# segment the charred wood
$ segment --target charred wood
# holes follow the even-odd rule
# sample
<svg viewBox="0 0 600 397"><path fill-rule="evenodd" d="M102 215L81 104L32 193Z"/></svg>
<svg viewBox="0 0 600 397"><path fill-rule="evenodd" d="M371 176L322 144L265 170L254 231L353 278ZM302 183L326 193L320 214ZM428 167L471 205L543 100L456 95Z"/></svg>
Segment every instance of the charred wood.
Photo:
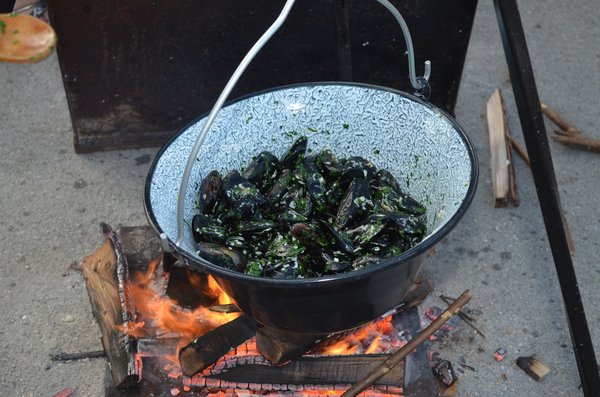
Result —
<svg viewBox="0 0 600 397"><path fill-rule="evenodd" d="M105 237L104 243L96 252L84 258L82 268L88 294L94 316L101 329L103 347L110 363L113 380L117 388L124 389L136 384L140 378L140 363L136 361L134 340L123 331L135 313L125 294L125 281L127 277L127 265L119 238L115 232L106 224L101 224L102 230Z"/></svg>
<svg viewBox="0 0 600 397"><path fill-rule="evenodd" d="M217 374L211 375L207 378L217 379L231 383L258 383L276 385L318 385L351 384L363 377L390 355L371 354L369 355L327 356L304 356L292 361L285 365L277 366L262 365L258 364L238 365ZM375 384L402 387L404 374L404 365L398 365L375 383Z"/></svg>
<svg viewBox="0 0 600 397"><path fill-rule="evenodd" d="M299 334L294 332L281 330L266 326L261 326L256 333L256 342L259 352L270 362L275 365L282 364L301 356L308 351L316 347L319 343L325 339L328 335Z"/></svg>
<svg viewBox="0 0 600 397"><path fill-rule="evenodd" d="M232 349L236 347L255 336L256 328L254 320L245 315L241 316L230 322L220 326L209 332L201 336L180 350L179 355L179 360L184 376L192 376L198 373L214 363Z"/></svg>

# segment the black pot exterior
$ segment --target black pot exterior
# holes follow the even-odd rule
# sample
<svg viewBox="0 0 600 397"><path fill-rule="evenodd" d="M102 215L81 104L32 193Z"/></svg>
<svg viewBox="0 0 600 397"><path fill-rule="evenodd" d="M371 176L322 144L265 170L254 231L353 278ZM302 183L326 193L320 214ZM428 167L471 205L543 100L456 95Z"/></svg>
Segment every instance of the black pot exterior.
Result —
<svg viewBox="0 0 600 397"><path fill-rule="evenodd" d="M216 281L244 313L254 318L257 322L274 328L302 333L319 334L327 334L351 329L377 318L397 306L406 294L420 271L425 252L395 264L379 268L352 278L320 282L316 278L314 283L295 284L285 283L261 283L254 279L244 277L232 278L225 274L221 275L215 273L200 263L189 262L190 266L212 274Z"/></svg>

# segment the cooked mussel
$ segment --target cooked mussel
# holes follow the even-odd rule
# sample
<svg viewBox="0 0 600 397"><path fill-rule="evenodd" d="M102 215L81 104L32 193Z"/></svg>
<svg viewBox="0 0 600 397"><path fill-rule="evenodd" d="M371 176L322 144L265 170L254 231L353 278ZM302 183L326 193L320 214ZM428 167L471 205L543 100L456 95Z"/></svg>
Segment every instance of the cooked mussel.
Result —
<svg viewBox="0 0 600 397"><path fill-rule="evenodd" d="M252 160L244 170L242 176L255 185L262 192L266 192L274 183L279 170L279 160L271 153L266 151L260 153L252 159Z"/></svg>
<svg viewBox="0 0 600 397"><path fill-rule="evenodd" d="M198 255L214 264L255 276L287 279L301 277L316 277L341 273L362 268L405 252L424 238L426 231L423 215L426 209L402 190L394 175L383 169L378 169L368 160L361 157L338 158L329 150L323 150L314 155L307 149L308 139L300 136L279 160L271 152L260 152L240 171L231 171L222 178L216 170L204 177L198 192L198 212L192 220L192 233L198 244Z"/></svg>
<svg viewBox="0 0 600 397"><path fill-rule="evenodd" d="M200 242L197 246L198 248L197 255L202 258L212 263L231 270L244 271L246 264L246 257L237 251L218 244Z"/></svg>
<svg viewBox="0 0 600 397"><path fill-rule="evenodd" d="M222 186L222 180L219 171L213 170L203 179L199 188L199 192L196 206L200 213L209 214L213 211L220 197Z"/></svg>

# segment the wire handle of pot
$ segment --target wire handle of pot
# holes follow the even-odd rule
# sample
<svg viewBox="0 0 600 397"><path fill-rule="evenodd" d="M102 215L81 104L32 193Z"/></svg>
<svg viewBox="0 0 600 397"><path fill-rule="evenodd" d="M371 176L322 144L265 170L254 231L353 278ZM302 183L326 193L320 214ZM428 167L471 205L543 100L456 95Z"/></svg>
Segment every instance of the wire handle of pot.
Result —
<svg viewBox="0 0 600 397"><path fill-rule="evenodd" d="M218 98L209 115L193 147L187 162L178 192L177 209L177 237L174 245L180 247L184 234L184 208L190 174L198 154L207 134L228 97L247 67L256 55L284 23L293 5L296 0L286 0L284 7L275 21L253 46L236 69ZM416 77L414 51L410 34L406 23L398 10L387 0L375 0L391 12L398 22L403 32L407 48L409 67L409 78L417 96L428 99L430 90L428 81L431 70L431 65L429 61L425 61L425 71L422 77ZM162 241L164 246L168 245L166 241Z"/></svg>
<svg viewBox="0 0 600 397"><path fill-rule="evenodd" d="M286 0L284 7L280 14L275 21L253 46L236 69L226 85L212 109L195 143L191 153L188 159L178 193L177 218L177 238L175 242L175 246L180 246L183 239L184 231L184 211L185 197L192 168L201 146L218 113L239 79L247 67L256 55L281 26L287 17L295 0Z"/></svg>
<svg viewBox="0 0 600 397"><path fill-rule="evenodd" d="M426 100L429 100L430 90L429 78L431 74L431 63L429 60L425 61L423 76L417 77L416 72L414 50L412 40L409 29L404 19L398 10L387 0L375 0L382 5L394 16L401 28L406 43L408 59L409 79L414 90L414 94Z"/></svg>

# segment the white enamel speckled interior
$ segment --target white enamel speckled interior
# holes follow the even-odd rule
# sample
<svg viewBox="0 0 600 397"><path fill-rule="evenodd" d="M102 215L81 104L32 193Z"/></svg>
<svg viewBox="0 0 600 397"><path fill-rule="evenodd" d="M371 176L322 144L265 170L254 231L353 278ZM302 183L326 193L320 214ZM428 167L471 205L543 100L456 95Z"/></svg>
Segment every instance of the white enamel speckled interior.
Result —
<svg viewBox="0 0 600 397"><path fill-rule="evenodd" d="M222 174L246 164L252 156L266 150L280 157L300 134L308 136L310 149L317 151L322 148L330 148L337 157L361 156L370 160L379 168L384 168L394 174L404 189L427 207L428 238L451 219L465 199L471 182L472 162L468 148L456 126L447 116L431 106L425 105L399 93L373 87L352 85L316 84L291 87L259 94L234 103L222 109L210 130L195 162L186 196L185 219L188 225L193 216L196 190L204 175L216 168ZM149 203L158 227L174 242L177 236L177 194L187 159L205 121L204 117L188 128L164 150L150 176ZM186 226L184 239L180 248L195 256L195 245L190 228Z"/></svg>

